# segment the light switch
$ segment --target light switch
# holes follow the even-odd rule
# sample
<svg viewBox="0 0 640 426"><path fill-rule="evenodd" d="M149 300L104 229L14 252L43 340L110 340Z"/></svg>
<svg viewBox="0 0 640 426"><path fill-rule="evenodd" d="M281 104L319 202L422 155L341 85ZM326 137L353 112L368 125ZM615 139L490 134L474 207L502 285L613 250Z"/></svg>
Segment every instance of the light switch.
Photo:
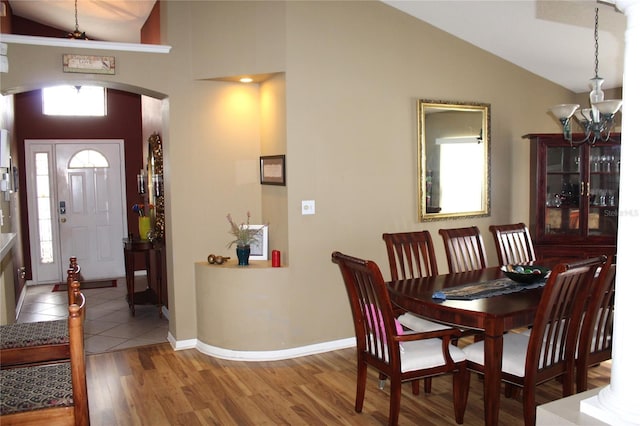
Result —
<svg viewBox="0 0 640 426"><path fill-rule="evenodd" d="M315 214L315 200L303 200L302 203L302 215L311 215Z"/></svg>

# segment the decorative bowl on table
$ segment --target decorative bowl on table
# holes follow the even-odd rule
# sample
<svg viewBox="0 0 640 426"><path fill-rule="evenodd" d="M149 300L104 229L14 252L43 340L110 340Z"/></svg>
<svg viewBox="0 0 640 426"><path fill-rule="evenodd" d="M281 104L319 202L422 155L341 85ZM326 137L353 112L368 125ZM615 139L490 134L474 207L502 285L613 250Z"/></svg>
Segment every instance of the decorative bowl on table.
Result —
<svg viewBox="0 0 640 426"><path fill-rule="evenodd" d="M500 268L504 274L512 280L522 284L532 284L545 280L551 269L542 266L532 265L505 265Z"/></svg>

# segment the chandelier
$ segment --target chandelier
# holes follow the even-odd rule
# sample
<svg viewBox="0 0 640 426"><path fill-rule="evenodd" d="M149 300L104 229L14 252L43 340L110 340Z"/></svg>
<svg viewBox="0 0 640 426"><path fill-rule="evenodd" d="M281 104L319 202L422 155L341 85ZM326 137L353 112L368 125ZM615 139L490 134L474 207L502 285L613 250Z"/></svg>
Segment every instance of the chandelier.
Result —
<svg viewBox="0 0 640 426"><path fill-rule="evenodd" d="M89 40L85 33L86 32L80 32L78 22L78 4L77 0L75 0L75 30L67 35L68 38L73 39Z"/></svg>
<svg viewBox="0 0 640 426"><path fill-rule="evenodd" d="M622 105L622 100L604 100L604 93L602 89L602 85L604 81L598 74L598 7L595 10L595 26L594 30L595 48L595 76L590 80L590 100L591 108L579 109L581 105L575 104L562 104L554 106L550 110L558 119L563 127L564 139L568 141L573 145L575 144L579 145L586 142L593 144L599 141L607 142L610 138L610 134L615 120L615 115ZM573 141L571 131L571 117L575 118L584 130L584 139L577 141Z"/></svg>

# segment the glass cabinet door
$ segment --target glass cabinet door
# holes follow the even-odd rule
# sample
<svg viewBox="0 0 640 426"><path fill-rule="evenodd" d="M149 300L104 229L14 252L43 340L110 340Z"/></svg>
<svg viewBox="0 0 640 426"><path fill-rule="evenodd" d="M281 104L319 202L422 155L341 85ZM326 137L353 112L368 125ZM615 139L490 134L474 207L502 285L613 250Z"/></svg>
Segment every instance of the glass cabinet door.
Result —
<svg viewBox="0 0 640 426"><path fill-rule="evenodd" d="M589 157L589 193L588 224L587 228L588 236L613 236L617 235L618 200L620 161L620 146L616 145L590 146Z"/></svg>
<svg viewBox="0 0 640 426"><path fill-rule="evenodd" d="M582 167L582 148L568 146L546 146L546 194L544 226L545 235L579 235L581 231L581 220L580 209L583 190L583 180L581 175Z"/></svg>

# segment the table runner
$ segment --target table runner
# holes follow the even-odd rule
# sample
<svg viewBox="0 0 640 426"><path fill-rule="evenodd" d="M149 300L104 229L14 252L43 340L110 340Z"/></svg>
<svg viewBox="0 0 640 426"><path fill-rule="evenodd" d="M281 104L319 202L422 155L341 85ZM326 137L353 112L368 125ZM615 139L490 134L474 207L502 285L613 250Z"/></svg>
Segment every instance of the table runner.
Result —
<svg viewBox="0 0 640 426"><path fill-rule="evenodd" d="M436 292L432 296L433 299L446 300L471 300L518 292L523 290L539 288L545 285L545 280L531 284L520 284L506 277L498 279L452 287Z"/></svg>

